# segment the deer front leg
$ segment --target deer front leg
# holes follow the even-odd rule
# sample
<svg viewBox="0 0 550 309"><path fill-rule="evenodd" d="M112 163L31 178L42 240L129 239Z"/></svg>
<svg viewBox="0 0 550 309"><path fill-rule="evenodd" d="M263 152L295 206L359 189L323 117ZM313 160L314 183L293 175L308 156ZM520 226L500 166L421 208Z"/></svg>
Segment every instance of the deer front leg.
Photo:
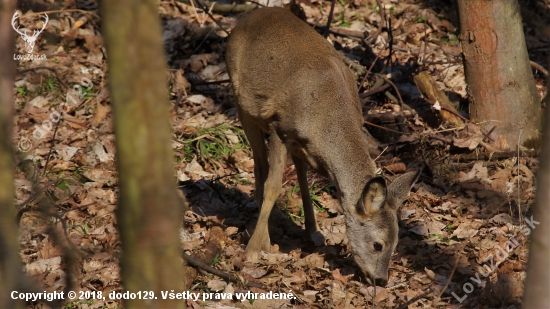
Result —
<svg viewBox="0 0 550 309"><path fill-rule="evenodd" d="M238 112L243 129L247 137L253 153L254 168L255 188L254 196L259 208L261 208L264 196L264 188L268 173L268 166L269 168L267 147L265 143L265 135L261 128L255 124L253 118L249 117L238 105Z"/></svg>
<svg viewBox="0 0 550 309"><path fill-rule="evenodd" d="M316 246L320 246L324 244L325 238L323 234L319 230L316 218L315 209L314 211L309 191L309 187L307 181L307 163L300 159L292 155L292 159L295 165L301 194L304 211L305 221L305 227L307 232L311 237Z"/></svg>
<svg viewBox="0 0 550 309"><path fill-rule="evenodd" d="M270 240L268 230L268 220L272 209L276 200L280 193L282 185L282 177L287 154L286 147L274 131L273 129L269 141L268 160L269 164L268 175L264 185L263 199L260 210L260 214L256 226L255 230L247 246L245 251L250 261L258 261L260 249L270 253Z"/></svg>

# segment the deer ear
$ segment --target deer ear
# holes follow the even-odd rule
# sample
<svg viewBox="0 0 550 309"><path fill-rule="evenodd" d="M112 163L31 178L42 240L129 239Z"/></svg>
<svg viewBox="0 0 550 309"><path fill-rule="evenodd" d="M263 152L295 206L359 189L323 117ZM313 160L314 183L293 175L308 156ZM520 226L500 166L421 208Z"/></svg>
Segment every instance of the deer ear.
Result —
<svg viewBox="0 0 550 309"><path fill-rule="evenodd" d="M388 188L388 204L392 207L396 209L400 206L407 197L412 187L416 182L420 176L421 170L411 171L400 176L393 181Z"/></svg>
<svg viewBox="0 0 550 309"><path fill-rule="evenodd" d="M368 181L363 190L362 195L360 201L357 205L357 212L361 215L369 215L376 212L380 210L383 206L386 200L387 193L387 189L385 181L382 177L374 177Z"/></svg>

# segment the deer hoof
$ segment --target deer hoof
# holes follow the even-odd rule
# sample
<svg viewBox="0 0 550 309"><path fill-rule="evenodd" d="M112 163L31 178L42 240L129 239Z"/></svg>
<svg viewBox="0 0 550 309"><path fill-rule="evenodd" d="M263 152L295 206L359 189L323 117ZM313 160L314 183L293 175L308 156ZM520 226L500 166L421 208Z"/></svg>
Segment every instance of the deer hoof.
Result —
<svg viewBox="0 0 550 309"><path fill-rule="evenodd" d="M325 236L319 231L317 231L312 234L311 233L311 238L315 245L316 246L320 246L324 245L325 241Z"/></svg>
<svg viewBox="0 0 550 309"><path fill-rule="evenodd" d="M255 263L258 262L259 258L259 251L255 251L249 250L248 249L244 252L246 252L247 259L251 262Z"/></svg>
<svg viewBox="0 0 550 309"><path fill-rule="evenodd" d="M245 252L249 261L256 262L259 260L261 250L268 252L270 251L269 240L269 238L265 239L265 237L254 237L254 234L253 236L250 240L246 248ZM267 250L265 250L266 246L267 243Z"/></svg>

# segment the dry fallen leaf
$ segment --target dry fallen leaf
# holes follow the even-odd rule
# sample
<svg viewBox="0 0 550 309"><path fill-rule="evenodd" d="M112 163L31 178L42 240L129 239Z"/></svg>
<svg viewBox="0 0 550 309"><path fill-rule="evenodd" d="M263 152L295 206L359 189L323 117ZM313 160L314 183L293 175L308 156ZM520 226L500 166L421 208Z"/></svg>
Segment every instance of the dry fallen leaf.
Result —
<svg viewBox="0 0 550 309"><path fill-rule="evenodd" d="M209 280L207 284L208 288L213 291L220 291L224 290L227 285L227 284L225 281L213 279L214 280Z"/></svg>
<svg viewBox="0 0 550 309"><path fill-rule="evenodd" d="M468 220L460 224L458 228L455 230L451 236L452 237L456 236L460 239L468 238L476 235L479 231L479 228L484 224L481 222L472 220Z"/></svg>
<svg viewBox="0 0 550 309"><path fill-rule="evenodd" d="M242 273L250 276L253 278L260 278L264 276L267 272L267 270L263 268L259 267L251 266L245 266L241 271Z"/></svg>

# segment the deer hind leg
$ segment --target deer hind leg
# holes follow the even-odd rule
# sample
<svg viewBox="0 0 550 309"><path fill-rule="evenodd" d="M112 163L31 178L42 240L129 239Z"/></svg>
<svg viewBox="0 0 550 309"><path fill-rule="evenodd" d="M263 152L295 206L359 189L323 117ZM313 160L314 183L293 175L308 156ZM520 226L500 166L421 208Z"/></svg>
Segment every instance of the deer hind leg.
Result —
<svg viewBox="0 0 550 309"><path fill-rule="evenodd" d="M292 159L295 165L304 209L306 231L309 233L316 246L320 246L324 243L325 239L319 230L318 223L317 225L316 215L313 207L311 198L309 192L309 187L307 181L307 163L297 157L293 156L292 155Z"/></svg>
<svg viewBox="0 0 550 309"><path fill-rule="evenodd" d="M247 257L252 261L258 260L260 250L270 252L270 240L268 230L268 220L272 209L276 200L280 193L282 186L282 177L287 154L287 150L285 145L273 130L270 136L268 158L269 166L267 176L265 180L263 192L263 199L261 204L260 213L255 230L246 248ZM256 183L260 180L256 178Z"/></svg>

